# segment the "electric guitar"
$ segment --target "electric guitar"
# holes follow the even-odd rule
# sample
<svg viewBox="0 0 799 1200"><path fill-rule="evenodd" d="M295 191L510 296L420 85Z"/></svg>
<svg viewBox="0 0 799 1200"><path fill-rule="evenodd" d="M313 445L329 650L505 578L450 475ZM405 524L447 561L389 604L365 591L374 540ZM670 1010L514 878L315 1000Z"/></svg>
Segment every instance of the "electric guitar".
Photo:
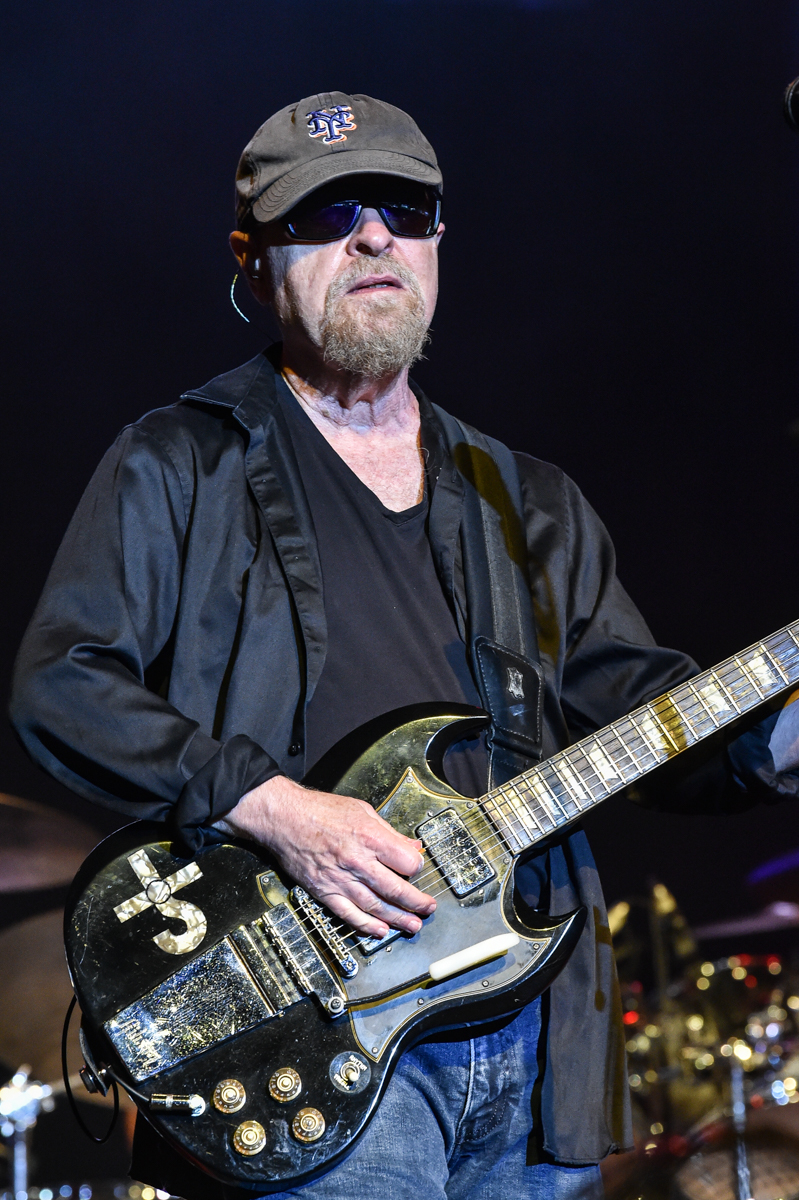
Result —
<svg viewBox="0 0 799 1200"><path fill-rule="evenodd" d="M333 1166L352 1146L374 1115L401 1052L427 1034L511 1014L546 989L569 957L585 922L582 908L557 917L515 911L513 896L514 863L566 829L601 801L799 681L799 621L474 800L460 796L441 780L445 747L488 720L473 710L431 706L380 719L345 740L313 780L314 786L368 800L395 828L423 842L425 865L412 881L437 897L437 909L414 937L393 931L380 940L359 935L338 921L252 844L221 844L187 860L163 835L163 827L137 823L114 834L95 850L76 877L65 918L67 959L83 1018L82 1036L89 1085L105 1087L114 1073L158 1132L195 1164L223 1183L274 1192L308 1180Z"/></svg>

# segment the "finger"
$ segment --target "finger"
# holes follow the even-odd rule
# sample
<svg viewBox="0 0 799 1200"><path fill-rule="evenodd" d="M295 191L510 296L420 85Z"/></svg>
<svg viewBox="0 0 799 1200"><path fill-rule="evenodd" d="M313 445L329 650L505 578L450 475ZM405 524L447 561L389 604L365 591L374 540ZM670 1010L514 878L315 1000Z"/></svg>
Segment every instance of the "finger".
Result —
<svg viewBox="0 0 799 1200"><path fill-rule="evenodd" d="M347 898L353 902L365 919L370 919L412 935L418 933L422 926L421 918L401 907L392 904L364 885L354 883L348 890Z"/></svg>
<svg viewBox="0 0 799 1200"><path fill-rule="evenodd" d="M398 833L388 825L389 833L376 842L374 848L375 857L382 863L393 871L405 876L417 875L424 865L424 859L419 846L411 840Z"/></svg>
<svg viewBox="0 0 799 1200"><path fill-rule="evenodd" d="M315 898L321 902L336 916L342 920L355 931L378 939L386 936L390 930L388 925L380 919L364 911L348 898L339 894L314 893Z"/></svg>
<svg viewBox="0 0 799 1200"><path fill-rule="evenodd" d="M429 916L436 909L436 901L434 897L423 892L385 866L379 860L369 864L362 864L353 871L354 876L368 887L380 900L389 904L393 907L423 916Z"/></svg>
<svg viewBox="0 0 799 1200"><path fill-rule="evenodd" d="M391 843L396 849L398 853L407 856L405 860L407 869L394 867L391 869L401 869L403 874L410 875L414 874L424 866L423 849L423 844L421 840L408 837L397 830L387 821L367 805L368 813L380 822Z"/></svg>

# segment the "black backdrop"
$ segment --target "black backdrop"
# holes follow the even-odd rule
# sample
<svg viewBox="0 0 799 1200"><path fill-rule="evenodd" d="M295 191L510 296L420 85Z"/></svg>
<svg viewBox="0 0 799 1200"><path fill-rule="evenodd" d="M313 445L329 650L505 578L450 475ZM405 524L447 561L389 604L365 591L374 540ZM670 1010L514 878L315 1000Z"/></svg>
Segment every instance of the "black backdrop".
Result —
<svg viewBox="0 0 799 1200"><path fill-rule="evenodd" d="M798 444L788 430L798 416L796 338L799 139L781 121L781 91L799 69L799 4L794 0L588 0L582 3L375 0L335 3L238 0L123 4L30 1L5 7L0 34L4 160L0 195L6 275L3 488L3 679L72 509L100 455L122 425L255 353L265 341L263 317L246 326L229 306L232 178L240 149L268 114L292 100L322 90L364 91L411 111L438 149L446 182L441 298L429 357L416 374L433 399L513 445L559 463L577 480L615 535L623 580L663 643L684 647L706 666L796 617ZM695 921L753 907L741 883L748 867L799 844L799 812L785 805L724 821L665 817L613 800L591 819L591 834L610 900L641 887L650 873L664 879ZM74 798L33 768L4 727L0 747L0 789L70 808L107 830L117 819Z"/></svg>

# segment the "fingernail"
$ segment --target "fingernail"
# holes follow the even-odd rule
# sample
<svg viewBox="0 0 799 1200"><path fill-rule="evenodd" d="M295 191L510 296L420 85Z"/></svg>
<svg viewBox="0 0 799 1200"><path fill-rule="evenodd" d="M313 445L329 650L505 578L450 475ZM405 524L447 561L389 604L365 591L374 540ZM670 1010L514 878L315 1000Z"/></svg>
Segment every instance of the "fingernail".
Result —
<svg viewBox="0 0 799 1200"><path fill-rule="evenodd" d="M422 928L422 921L417 919L413 919L408 922L411 932L416 933Z"/></svg>

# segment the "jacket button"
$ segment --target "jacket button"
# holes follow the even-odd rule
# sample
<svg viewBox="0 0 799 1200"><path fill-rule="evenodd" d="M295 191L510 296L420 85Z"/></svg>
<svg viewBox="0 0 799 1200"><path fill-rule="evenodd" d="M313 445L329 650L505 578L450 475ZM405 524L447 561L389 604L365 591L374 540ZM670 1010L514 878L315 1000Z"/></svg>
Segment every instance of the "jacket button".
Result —
<svg viewBox="0 0 799 1200"><path fill-rule="evenodd" d="M302 745L298 743L294 743L289 746L288 751L289 756L296 756L300 754L302 749Z"/></svg>

